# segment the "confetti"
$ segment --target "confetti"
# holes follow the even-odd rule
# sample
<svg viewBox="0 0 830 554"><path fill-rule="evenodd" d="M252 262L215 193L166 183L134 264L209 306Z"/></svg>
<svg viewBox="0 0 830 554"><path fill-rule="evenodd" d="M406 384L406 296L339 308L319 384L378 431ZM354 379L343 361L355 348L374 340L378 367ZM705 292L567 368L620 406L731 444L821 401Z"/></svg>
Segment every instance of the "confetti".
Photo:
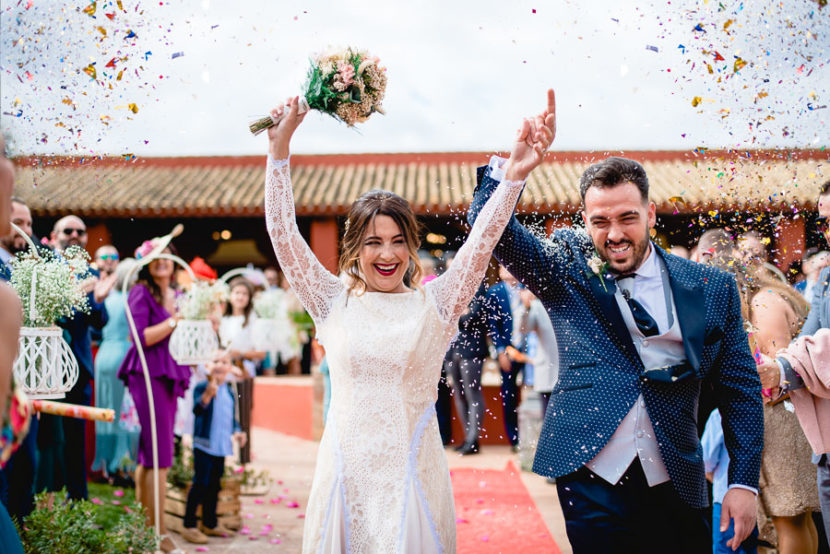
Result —
<svg viewBox="0 0 830 554"><path fill-rule="evenodd" d="M93 1L90 5L83 9L83 12L90 16L90 17L94 17L97 7L97 2Z"/></svg>
<svg viewBox="0 0 830 554"><path fill-rule="evenodd" d="M97 77L97 72L95 66L95 62L94 62L83 68L83 72L90 76L94 81Z"/></svg>
<svg viewBox="0 0 830 554"><path fill-rule="evenodd" d="M696 107L701 103L702 99L700 96L694 96L691 102L692 107Z"/></svg>
<svg viewBox="0 0 830 554"><path fill-rule="evenodd" d="M171 59L176 59L176 58L184 56L184 52L176 52L172 54Z"/></svg>
<svg viewBox="0 0 830 554"><path fill-rule="evenodd" d="M657 52L659 53L659 49L657 46L647 45L646 45L645 49L650 51Z"/></svg>

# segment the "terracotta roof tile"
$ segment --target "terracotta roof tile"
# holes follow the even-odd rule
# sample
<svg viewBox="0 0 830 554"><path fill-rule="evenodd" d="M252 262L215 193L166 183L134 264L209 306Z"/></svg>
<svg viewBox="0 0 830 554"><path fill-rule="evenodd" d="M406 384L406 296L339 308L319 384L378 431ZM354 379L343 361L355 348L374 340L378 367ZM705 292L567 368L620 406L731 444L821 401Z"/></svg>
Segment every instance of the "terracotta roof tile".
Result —
<svg viewBox="0 0 830 554"><path fill-rule="evenodd" d="M263 214L263 157L215 157L211 158L145 158L128 162L120 159L87 160L67 159L45 164L40 160L17 160L16 194L25 199L36 213L105 216L223 215L232 216ZM702 209L736 210L758 206L795 204L812 208L818 186L829 177L827 152L801 151L786 153L760 151L747 153L631 152L621 154L641 161L649 176L652 197L661 212L690 212ZM322 156L295 156L292 161L298 215L344 214L355 197L373 188L389 189L408 199L418 212L445 213L465 208L475 187L476 166L485 164L489 156L482 153L436 153L432 154L377 154ZM610 153L557 153L531 176L519 207L523 211L574 211L580 204L578 178L591 161L603 159Z"/></svg>

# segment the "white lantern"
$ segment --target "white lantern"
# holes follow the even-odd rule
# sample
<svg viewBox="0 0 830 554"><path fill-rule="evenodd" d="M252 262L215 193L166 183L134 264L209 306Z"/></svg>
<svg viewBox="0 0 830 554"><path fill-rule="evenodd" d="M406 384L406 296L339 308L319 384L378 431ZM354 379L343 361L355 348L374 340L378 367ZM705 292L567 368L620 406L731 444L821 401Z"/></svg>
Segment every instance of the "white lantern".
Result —
<svg viewBox="0 0 830 554"><path fill-rule="evenodd" d="M253 321L252 334L252 338L255 350L271 352L277 350L282 338L282 333L279 320L268 318L259 318Z"/></svg>
<svg viewBox="0 0 830 554"><path fill-rule="evenodd" d="M210 321L206 320L180 320L170 337L169 348L171 355L178 364L185 365L193 365L207 362L211 360L214 352L219 347L217 336Z"/></svg>
<svg viewBox="0 0 830 554"><path fill-rule="evenodd" d="M57 399L64 398L66 394L77 382L79 374L78 364L69 346L63 339L63 330L57 327L24 327L20 329L19 352L13 367L14 374L26 394L33 399Z"/></svg>

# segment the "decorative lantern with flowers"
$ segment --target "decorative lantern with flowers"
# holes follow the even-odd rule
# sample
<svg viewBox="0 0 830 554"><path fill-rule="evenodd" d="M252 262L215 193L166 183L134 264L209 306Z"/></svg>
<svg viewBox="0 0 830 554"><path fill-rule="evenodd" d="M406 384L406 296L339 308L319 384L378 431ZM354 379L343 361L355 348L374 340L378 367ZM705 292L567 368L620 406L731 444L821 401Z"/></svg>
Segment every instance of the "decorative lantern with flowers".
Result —
<svg viewBox="0 0 830 554"><path fill-rule="evenodd" d="M19 254L11 261L12 270L10 284L21 298L24 309L24 326L20 332L19 353L14 363L14 374L26 394L34 399L48 399L63 398L77 381L79 373L78 364L69 346L63 338L63 330L55 325L62 318L72 317L78 312L88 312L89 306L86 294L82 288L82 280L89 273L88 254L80 247L70 247L60 255L50 252L39 254L32 244L30 250Z"/></svg>
<svg viewBox="0 0 830 554"><path fill-rule="evenodd" d="M184 318L179 321L170 337L169 347L172 357L181 365L206 363L211 360L213 353L219 346L217 335L212 322L209 317L217 304L226 301L228 297L227 285L221 281L211 284L201 281L193 282L191 288L177 299L178 313Z"/></svg>

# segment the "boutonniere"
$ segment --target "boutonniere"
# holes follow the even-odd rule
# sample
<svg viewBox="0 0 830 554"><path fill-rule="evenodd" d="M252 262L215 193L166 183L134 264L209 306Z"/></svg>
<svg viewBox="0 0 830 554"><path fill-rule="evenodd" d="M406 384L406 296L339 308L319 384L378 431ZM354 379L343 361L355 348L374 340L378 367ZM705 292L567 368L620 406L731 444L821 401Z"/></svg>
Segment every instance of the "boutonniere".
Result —
<svg viewBox="0 0 830 554"><path fill-rule="evenodd" d="M608 263L602 260L595 251L592 256L588 259L587 264L593 275L598 277L603 288L606 293L608 292L605 282L604 277L608 270ZM592 275L588 275L589 279Z"/></svg>

